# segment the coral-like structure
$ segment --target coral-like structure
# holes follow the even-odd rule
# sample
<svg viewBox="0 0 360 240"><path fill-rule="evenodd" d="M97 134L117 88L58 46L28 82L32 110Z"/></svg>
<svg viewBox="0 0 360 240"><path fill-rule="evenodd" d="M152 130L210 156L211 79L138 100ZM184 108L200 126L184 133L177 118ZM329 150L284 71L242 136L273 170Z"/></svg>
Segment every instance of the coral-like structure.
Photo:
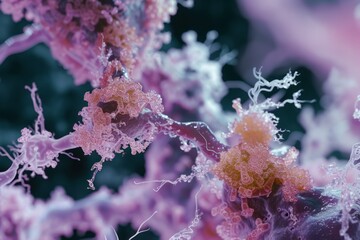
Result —
<svg viewBox="0 0 360 240"><path fill-rule="evenodd" d="M325 16L308 17L307 22L319 24L317 29L306 29L295 21L283 21L286 6L295 17L312 11L305 4L284 2L280 0L261 4L256 1L239 1L254 19L266 20L261 11L276 12L280 9L284 14L273 14L270 26L280 47L282 43L273 26L283 26L285 31L293 33L292 24L310 34L323 29L321 37L327 40L315 57L315 63L327 56L332 55L323 65L336 67L325 87L324 108L329 110L316 116L307 106L301 114L301 122L307 132L298 151L288 140L283 143L277 110L289 103L299 109L310 101L300 100L301 90L288 95L290 87L297 85L298 72L290 72L282 78L270 81L254 68L253 73L256 81L251 87L239 82L223 82L222 67L234 58L234 52L221 51L216 57L216 32L209 32L204 43L198 41L194 30L183 34L184 48L176 49L171 45L162 48L163 44L170 41L165 25L178 10L178 3L186 7L194 6L192 1L158 0L93 0L86 1L65 0L2 0L0 9L18 22L24 19L32 23L23 34L9 38L0 48L0 64L11 54L24 51L42 41L49 47L53 55L74 78L76 85L90 81L92 89L83 94L86 106L79 107L80 122L70 124L72 128L57 139L45 126L45 114L36 85L27 86L37 118L33 127L24 127L15 144L0 148L0 156L11 162L0 174L0 240L48 240L76 237L76 233L88 233L95 239L119 239L119 227L130 224L133 232L120 238L132 239L139 237L150 229L160 239L182 240L187 239L232 240L359 239L360 179L359 171L360 151L357 135L353 132L360 114L357 80L358 70L352 65L357 58L355 50L341 62L336 54L347 50L354 39L335 35L323 21L331 10L327 9ZM39 199L31 195L32 178L52 179L47 174L48 168L60 169L60 155L79 160L72 151L77 148L85 154L100 158L90 169L93 173L88 182L88 188L95 191L82 198L68 196L61 187L54 189L49 199ZM144 158L144 174L127 176L113 191L103 185L101 178L113 179L120 174L105 163L107 161L118 161L117 156L126 156L127 152ZM346 151L354 143L348 163L341 164L338 158L333 166L324 159L335 150ZM238 97L227 96L229 89L236 84L247 90L248 100L241 103ZM306 40L300 42L289 34L287 41L300 49L313 50ZM328 45L332 46L338 40L349 45L336 45L329 53L323 49ZM282 58L275 58L269 69L277 67ZM339 79L349 77L347 83L338 88ZM340 121L345 125L338 129L328 130ZM354 6L345 3L340 9L344 11ZM235 111L225 112L222 107L232 107ZM322 160L319 164L313 164L316 159ZM344 19L339 25L347 24ZM322 170L324 174L316 176Z"/></svg>
<svg viewBox="0 0 360 240"><path fill-rule="evenodd" d="M88 102L88 106L83 109L80 114L83 118L83 124L75 125L73 139L74 143L82 148L85 154L89 154L96 149L98 154L104 158L110 159L114 158L114 152L118 153L122 151L121 148L126 148L128 144L131 148L133 153L143 152L152 140L156 130L156 126L143 126L142 129L135 129L128 125L128 122L137 117L147 108L155 113L160 113L164 110L161 104L161 98L153 92L145 93L142 90L140 84L124 79L116 78L105 87L100 89L95 89L90 93L86 93L84 99Z"/></svg>
<svg viewBox="0 0 360 240"><path fill-rule="evenodd" d="M222 153L220 161L214 168L214 174L225 182L230 187L231 199L235 200L237 196L244 198L251 198L264 196L268 196L271 192L275 185L283 186L283 194L286 200L291 201L296 201L296 194L310 189L310 177L308 173L296 166L296 160L298 153L296 149L290 148L284 156L277 156L270 152L270 143L274 138L274 133L279 132L270 117L265 113L248 110L249 111L242 110L240 103L235 101L233 106L237 109L239 116L239 120L234 123L232 132L240 137L240 143L234 146L227 151Z"/></svg>

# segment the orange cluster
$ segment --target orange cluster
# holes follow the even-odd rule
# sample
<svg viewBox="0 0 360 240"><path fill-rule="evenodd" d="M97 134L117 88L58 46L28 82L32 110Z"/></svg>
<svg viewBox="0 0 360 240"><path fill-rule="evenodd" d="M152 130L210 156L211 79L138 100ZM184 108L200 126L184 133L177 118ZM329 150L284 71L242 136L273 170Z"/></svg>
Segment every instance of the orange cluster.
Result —
<svg viewBox="0 0 360 240"><path fill-rule="evenodd" d="M296 201L296 193L310 189L310 178L308 172L296 166L297 150L293 147L283 156L275 156L270 151L270 143L275 138L276 128L266 112L246 111L237 112L240 113L240 120L235 122L233 126L233 133L241 137L241 143L232 147L228 151L221 153L220 162L217 163L213 169L214 174L220 179L224 181L240 198L250 198L263 196L267 196L271 193L274 186L282 186L284 198L288 201ZM234 199L234 195L230 200Z"/></svg>
<svg viewBox="0 0 360 240"><path fill-rule="evenodd" d="M266 146L270 144L270 143L273 138L273 133L276 128L270 120L265 120L261 113L253 112L248 112L242 116L239 122L235 122L233 128L233 132L241 136L243 142L253 146L261 144Z"/></svg>

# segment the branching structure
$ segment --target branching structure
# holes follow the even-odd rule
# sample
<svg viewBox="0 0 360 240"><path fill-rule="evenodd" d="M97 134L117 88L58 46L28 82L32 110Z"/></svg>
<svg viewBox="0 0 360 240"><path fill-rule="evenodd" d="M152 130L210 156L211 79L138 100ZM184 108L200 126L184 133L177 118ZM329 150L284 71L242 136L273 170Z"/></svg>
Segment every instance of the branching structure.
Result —
<svg viewBox="0 0 360 240"><path fill-rule="evenodd" d="M257 70L252 71L257 82L248 91L249 103L241 104L239 98L232 101L236 113L223 112L220 102L228 90L221 77L221 67L232 58L232 53L225 54L217 61L211 59L214 38L214 32L209 33L204 43L197 42L195 31L183 34L184 49L172 49L166 52L160 50L162 44L170 40L163 27L177 11L177 4L192 7L193 1L155 0L92 0L86 1L66 0L28 1L0 0L0 8L4 13L12 15L14 21L25 19L33 23L22 34L11 38L0 46L0 63L14 53L24 51L40 41L49 46L53 55L73 76L76 86L89 81L94 88L83 96L87 106L78 111L82 121L73 124L73 131L59 138L46 130L43 110L36 85L27 86L37 117L33 128L23 128L17 142L8 148L0 147L0 155L11 160L10 168L0 173L0 239L9 240L25 239L36 240L59 239L72 236L74 230L94 233L96 239L119 239L114 229L119 225L130 223L137 230L132 239L151 229L162 239L246 239L251 240L274 239L359 239L359 190L359 162L359 145L354 145L350 160L344 168L334 170L333 181L323 188L316 187L309 171L299 166L298 150L281 142L279 118L270 112L289 103L298 108L307 101L300 100L301 89L287 99L280 101L262 94L273 94L275 90L287 90L298 83L295 79L299 74L290 72L283 78L269 81ZM69 151L79 147L86 156L96 152L100 159L90 168L93 173L87 184L94 192L84 199L74 200L60 188L56 189L48 201L37 200L31 195L28 174L32 177L39 175L46 179L47 167L57 168L60 153L76 160ZM97 189L96 178L106 166L105 162L113 159L128 150L133 156L144 152L146 169L144 177L132 176L115 192L101 186ZM356 104L354 116L358 118L359 110Z"/></svg>

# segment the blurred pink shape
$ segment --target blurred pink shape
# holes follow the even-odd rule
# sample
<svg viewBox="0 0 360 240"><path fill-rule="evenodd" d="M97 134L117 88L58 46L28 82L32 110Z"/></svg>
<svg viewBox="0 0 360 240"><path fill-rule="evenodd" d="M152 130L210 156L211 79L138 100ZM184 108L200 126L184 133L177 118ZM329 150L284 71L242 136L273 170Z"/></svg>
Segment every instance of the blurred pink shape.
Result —
<svg viewBox="0 0 360 240"><path fill-rule="evenodd" d="M316 6L307 6L298 0L294 1L278 0L269 1L251 0L239 0L239 4L244 10L244 14L249 17L254 27L262 32L264 28L269 30L275 42L275 46L264 47L264 36L259 35L258 33L253 36L254 39L246 51L242 63L242 69L249 69L249 65L254 66L254 62L263 66L265 72L270 71L289 60L294 60L306 65L316 71L327 71L334 67L345 73L355 77L360 77L360 70L358 66L360 59L360 23L355 16L355 1L328 4L324 4ZM263 55L263 59L258 59L258 55Z"/></svg>

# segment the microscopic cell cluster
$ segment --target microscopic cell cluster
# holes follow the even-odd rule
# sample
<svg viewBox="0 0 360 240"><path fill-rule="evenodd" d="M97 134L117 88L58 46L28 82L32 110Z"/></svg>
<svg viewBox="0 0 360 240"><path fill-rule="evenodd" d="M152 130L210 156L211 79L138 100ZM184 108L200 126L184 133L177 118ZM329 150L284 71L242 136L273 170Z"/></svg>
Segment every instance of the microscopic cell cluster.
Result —
<svg viewBox="0 0 360 240"><path fill-rule="evenodd" d="M0 30L0 38L11 32L9 26L25 25L22 33L6 36L0 47L0 203L0 240L123 239L277 240L360 239L360 133L359 112L360 88L358 67L359 3L335 1L276 0L267 2L255 0L222 1L160 0L0 0L0 21L4 20L4 29ZM21 93L14 87L7 89L11 78L6 69L10 65L20 72L23 53L30 52L39 45L49 51L45 62L56 61L63 74L49 69L58 96L52 96L39 80L27 78ZM242 20L238 27L231 27L227 36L224 24L215 31L199 31L191 16L207 11L217 21L204 21L216 25L231 9ZM11 128L5 108L35 117L31 126L16 119L23 126L7 135ZM48 120L63 101L72 106L78 118ZM249 40L239 48L225 48L227 37L238 31ZM31 108L18 109L15 102L3 102L2 97L10 96L31 104ZM180 20L194 27L178 33L176 22L180 14L185 14ZM307 87L316 84L318 96L308 98ZM237 79L226 78L229 67L237 72ZM45 196L40 197L36 189L49 189ZM69 88L82 94L65 96ZM76 170L66 167L65 162L81 167ZM65 71L72 80L61 79ZM52 121L63 131L54 130ZM141 162L140 170L131 168ZM19 62L11 63L19 53ZM223 6L229 6L222 16Z"/></svg>

